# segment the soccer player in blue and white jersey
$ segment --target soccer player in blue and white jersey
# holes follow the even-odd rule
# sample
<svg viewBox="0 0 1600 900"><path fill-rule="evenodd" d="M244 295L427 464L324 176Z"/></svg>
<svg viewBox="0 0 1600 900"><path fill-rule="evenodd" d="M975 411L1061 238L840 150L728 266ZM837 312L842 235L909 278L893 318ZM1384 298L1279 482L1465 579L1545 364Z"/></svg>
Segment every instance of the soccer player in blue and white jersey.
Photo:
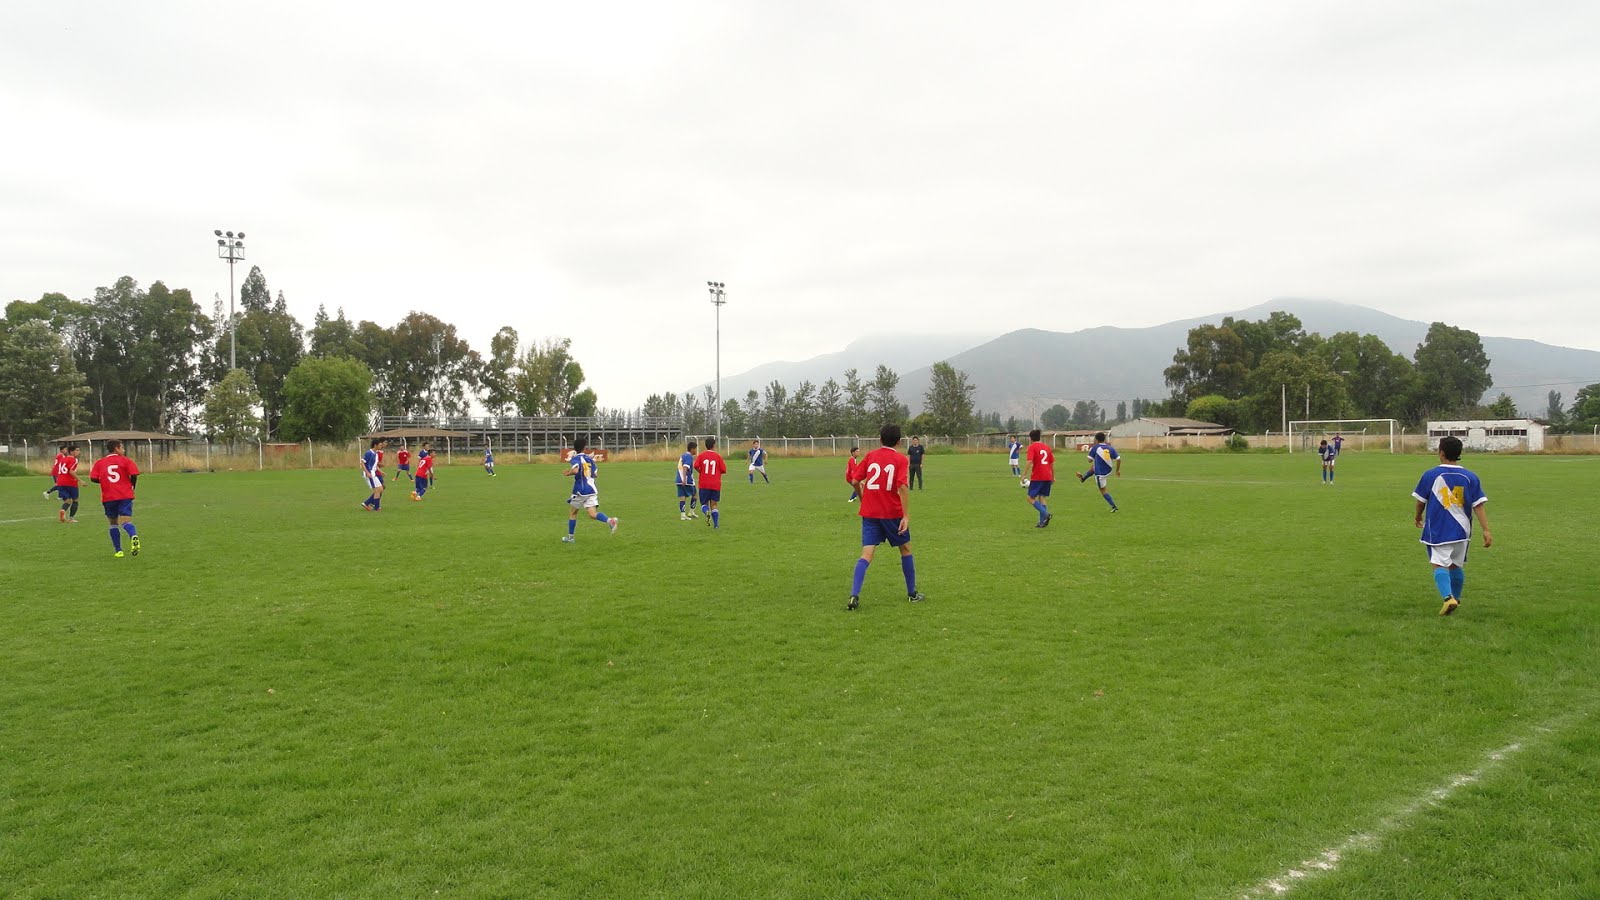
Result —
<svg viewBox="0 0 1600 900"><path fill-rule="evenodd" d="M369 496L362 504L362 508L369 511L381 511L381 499L385 486L382 470L382 451L387 442L381 438L373 438L369 448L363 455L362 462L363 476L371 492Z"/></svg>
<svg viewBox="0 0 1600 900"><path fill-rule="evenodd" d="M1336 448L1325 439L1320 442L1318 453L1322 463L1322 484L1332 484L1334 480L1334 469L1337 452Z"/></svg>
<svg viewBox="0 0 1600 900"><path fill-rule="evenodd" d="M1435 583L1443 600L1440 615L1449 616L1460 604L1464 582L1464 566L1471 537L1471 515L1475 514L1482 529L1483 547L1492 546L1492 538L1484 506L1487 501L1479 477L1459 464L1463 446L1459 437L1447 436L1439 441L1439 465L1424 472L1413 494L1416 504L1414 524L1422 530L1420 541L1427 546Z"/></svg>
<svg viewBox="0 0 1600 900"><path fill-rule="evenodd" d="M1095 478L1099 491L1113 512L1120 511L1108 491L1108 477L1114 475L1120 477L1121 460L1118 451L1107 442L1107 436L1103 431L1095 434L1095 443L1087 453L1091 466L1077 476L1080 483L1091 477Z"/></svg>
<svg viewBox="0 0 1600 900"><path fill-rule="evenodd" d="M680 520L688 520L698 518L695 508L694 464L697 446L697 441L690 439L687 443L685 452L681 454L676 468L675 481L677 500L680 511Z"/></svg>
<svg viewBox="0 0 1600 900"><path fill-rule="evenodd" d="M494 465L495 463L491 445L485 445L483 466L487 474L491 476L495 476Z"/></svg>
<svg viewBox="0 0 1600 900"><path fill-rule="evenodd" d="M584 452L587 447L586 439L580 437L575 439L573 453L569 460L571 464L564 474L573 478L573 490L569 500L568 534L562 538L562 542L575 543L575 531L579 510L587 510L588 517L608 526L612 534L617 533L621 520L616 517L609 517L598 509L598 498L596 482L597 465L593 457Z"/></svg>
<svg viewBox="0 0 1600 900"><path fill-rule="evenodd" d="M749 465L748 475L749 481L753 485L755 474L759 472L765 483L770 483L765 468L766 452L761 446L760 439L755 439L748 451Z"/></svg>
<svg viewBox="0 0 1600 900"><path fill-rule="evenodd" d="M1019 477L1021 474L1021 460L1022 445L1015 434L1009 437L1008 447L1009 459L1013 477Z"/></svg>

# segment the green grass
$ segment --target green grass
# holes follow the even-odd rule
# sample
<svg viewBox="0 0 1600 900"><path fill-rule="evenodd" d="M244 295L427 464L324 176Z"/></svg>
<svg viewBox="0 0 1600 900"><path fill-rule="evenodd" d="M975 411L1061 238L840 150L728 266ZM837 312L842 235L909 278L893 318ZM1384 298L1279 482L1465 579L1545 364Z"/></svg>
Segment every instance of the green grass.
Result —
<svg viewBox="0 0 1600 900"><path fill-rule="evenodd" d="M114 561L89 485L81 526L58 526L41 478L0 482L0 893L15 897L1036 896L1137 898L1234 897L1400 812L1513 741L1523 748L1293 891L1303 897L1600 897L1600 674L1593 576L1600 458L1469 458L1486 482L1497 545L1473 550L1462 612L1443 620L1411 519L1409 492L1428 459L1347 453L1337 487L1320 486L1314 456L1130 454L1113 490L1124 512L1112 516L1090 486L1059 483L1051 528L1040 531L1001 457L930 456L927 492L912 494L921 605L909 604L892 554L872 567L859 613L843 612L859 531L838 460L773 460L771 486L729 479L722 531L676 519L668 463L603 465L602 508L624 520L619 536L584 520L575 545L562 545L567 486L554 465L443 469L443 486L419 505L394 492L381 515L363 514L355 471L145 475L138 489L143 556Z"/></svg>

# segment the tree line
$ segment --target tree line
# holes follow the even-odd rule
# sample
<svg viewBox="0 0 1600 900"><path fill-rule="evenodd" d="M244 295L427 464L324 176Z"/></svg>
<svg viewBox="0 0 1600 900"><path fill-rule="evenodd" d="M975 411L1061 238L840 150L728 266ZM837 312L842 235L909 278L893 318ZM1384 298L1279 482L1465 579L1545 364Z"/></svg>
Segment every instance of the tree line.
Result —
<svg viewBox="0 0 1600 900"><path fill-rule="evenodd" d="M347 319L341 308L333 317L320 305L309 330L289 312L282 290L273 295L259 267L252 267L239 290L239 310L230 318L218 302L209 315L186 289L171 289L158 280L146 288L127 276L79 301L58 292L8 304L0 324L0 433L37 441L87 429L119 429L182 432L198 428L220 440L346 440L368 429L373 412L389 415L464 415L478 402L495 414L588 416L598 413L598 401L566 339L551 337L525 343L512 327L501 328L491 341L487 359L471 347L451 323L414 310L392 326Z"/></svg>

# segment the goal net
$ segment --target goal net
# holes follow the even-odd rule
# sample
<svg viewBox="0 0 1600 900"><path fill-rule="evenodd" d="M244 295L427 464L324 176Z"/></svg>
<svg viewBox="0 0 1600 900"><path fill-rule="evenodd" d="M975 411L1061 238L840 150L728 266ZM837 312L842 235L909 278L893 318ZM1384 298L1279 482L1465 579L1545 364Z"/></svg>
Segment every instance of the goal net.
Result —
<svg viewBox="0 0 1600 900"><path fill-rule="evenodd" d="M1361 450L1386 450L1391 453L1398 452L1398 422L1394 419L1353 419L1349 420L1304 420L1288 422L1288 452L1314 450L1323 438L1332 441L1336 435L1344 437L1343 448Z"/></svg>

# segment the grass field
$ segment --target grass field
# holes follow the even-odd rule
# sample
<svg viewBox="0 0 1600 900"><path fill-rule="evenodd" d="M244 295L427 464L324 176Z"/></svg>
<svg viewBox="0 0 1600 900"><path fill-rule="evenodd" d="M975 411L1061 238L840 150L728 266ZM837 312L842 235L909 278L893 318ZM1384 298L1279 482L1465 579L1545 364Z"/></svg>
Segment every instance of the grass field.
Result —
<svg viewBox="0 0 1600 900"><path fill-rule="evenodd" d="M142 556L114 561L91 486L79 526L59 526L40 479L0 479L0 886L11 897L880 897L999 896L1411 898L1600 897L1600 628L1595 602L1600 458L1468 457L1486 485L1497 545L1473 549L1462 611L1442 619L1407 497L1428 458L1347 453L1336 487L1321 486L1314 456L1129 454L1112 516L1090 486L1058 483L1054 525L1042 531L999 457L929 456L927 492L912 494L921 605L908 604L892 553L872 567L859 613L843 612L859 531L838 460L772 460L773 485L728 481L722 531L677 519L668 464L606 464L600 474L602 509L623 519L619 535L584 520L575 545L562 545L567 487L556 466L444 469L442 486L420 505L394 491L381 515L363 514L355 472L150 475L138 485Z"/></svg>

